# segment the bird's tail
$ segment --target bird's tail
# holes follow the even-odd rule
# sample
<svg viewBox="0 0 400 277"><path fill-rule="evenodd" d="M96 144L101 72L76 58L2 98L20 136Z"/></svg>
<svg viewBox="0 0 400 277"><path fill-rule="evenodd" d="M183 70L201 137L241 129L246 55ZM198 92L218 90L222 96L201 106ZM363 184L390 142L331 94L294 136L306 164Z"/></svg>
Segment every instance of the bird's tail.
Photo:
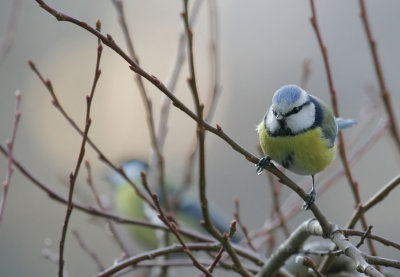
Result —
<svg viewBox="0 0 400 277"><path fill-rule="evenodd" d="M357 123L356 121L352 119L340 118L336 118L337 126L338 124L338 129L341 130L345 128L350 127L356 124Z"/></svg>

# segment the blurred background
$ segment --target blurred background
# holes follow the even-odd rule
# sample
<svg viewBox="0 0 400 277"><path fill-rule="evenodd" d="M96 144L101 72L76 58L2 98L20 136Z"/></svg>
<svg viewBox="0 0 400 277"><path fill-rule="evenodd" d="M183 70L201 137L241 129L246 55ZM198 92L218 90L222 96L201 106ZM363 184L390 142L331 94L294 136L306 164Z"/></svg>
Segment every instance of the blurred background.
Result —
<svg viewBox="0 0 400 277"><path fill-rule="evenodd" d="M15 110L15 90L22 92L22 114L13 155L36 177L58 193L67 196L68 175L75 167L81 138L54 107L46 89L29 67L27 61L31 58L45 77L50 79L62 104L80 126L84 126L86 103L85 98L91 87L96 57L97 40L87 32L70 23L58 22L33 1L3 0L0 4L0 40L12 43L9 51L0 58L0 140L4 145L11 135ZM248 151L259 156L256 128L270 104L273 92L284 84L300 82L304 61L309 60L310 73L306 90L330 104L326 74L317 40L309 20L311 13L309 1L251 1L217 1L219 41L218 45L221 91L212 124L220 124L225 132ZM323 38L327 47L341 115L357 119L361 124L346 133L351 145L349 153L357 151L373 133L379 121L385 117L370 51L360 17L358 1L316 2L317 17ZM43 257L42 251L52 240L52 249L57 253L66 207L54 201L15 170L10 187L4 216L0 231L0 276L55 276L59 267ZM92 124L89 136L115 164L132 157L148 159L151 149L143 104L128 64L105 46L101 63L102 72L92 107ZM234 199L240 199L241 218L250 230L260 228L273 209L267 175L256 176L254 166L218 137L208 133L206 140L208 197L230 216L234 213ZM136 50L143 68L163 81L167 79L175 57L179 35L183 29L181 1L125 1L126 16ZM378 44L378 51L396 115L399 123L400 83L398 66L400 62L399 1L366 1L373 34ZM399 153L387 131L362 157L351 169L360 186L362 199L366 200L400 172ZM179 110L172 106L165 149L166 175L181 182L187 155L195 133L195 122ZM117 14L111 2L107 0L68 1L48 0L50 6L94 26L97 19L101 20L103 33L109 33L122 48L126 49ZM74 210L69 227L79 230L85 242L97 252L106 266L111 265L120 252L105 230L103 221ZM210 87L209 17L207 4L204 0L194 30L196 72L202 101L206 99ZM331 220L343 227L354 211L355 202L346 179L342 178L324 194L317 195L317 205ZM386 200L367 213L368 223L374 226L372 232L400 242L400 221L396 213L388 214L398 209L399 190L394 190ZM90 276L97 273L96 267L69 232L65 252L66 268L71 276ZM105 179L110 171L87 146L86 158L92 165L95 185L104 199L113 202L112 189ZM191 94L186 82L188 71L185 65L174 93L194 111ZM82 170L76 186L76 200L95 205L84 178L86 172ZM145 82L157 122L163 95L149 83ZM301 212L288 223L291 230L311 216L311 212ZM398 252L377 244L379 255L390 258L398 258ZM7 161L4 156L0 161L0 180L5 180ZM338 158L335 165L328 168L324 174L331 175L342 167ZM281 202L292 193L283 186ZM288 173L297 182L301 177Z"/></svg>

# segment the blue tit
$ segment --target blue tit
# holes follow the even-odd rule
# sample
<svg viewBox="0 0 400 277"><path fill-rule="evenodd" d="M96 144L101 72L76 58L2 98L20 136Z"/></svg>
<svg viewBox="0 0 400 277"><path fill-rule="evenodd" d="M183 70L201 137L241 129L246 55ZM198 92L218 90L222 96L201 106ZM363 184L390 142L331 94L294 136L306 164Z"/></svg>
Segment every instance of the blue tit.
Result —
<svg viewBox="0 0 400 277"><path fill-rule="evenodd" d="M156 223L163 224L158 218L157 213L153 210L136 194L134 190L124 178L118 173L114 171L109 177L110 181L115 188L115 208L121 214L127 217L138 219L147 220ZM172 212L180 225L199 231L204 232L204 228L201 226L200 222L203 218L198 198L190 192L184 192L172 205ZM148 173L149 167L147 163L139 160L130 160L121 165L128 178L134 182L140 190L142 188L141 171ZM146 227L134 225L130 225L128 230L139 243L146 247L151 248L157 247L157 239L155 231ZM217 229L222 232L229 232L231 216L224 215L216 206L210 203L210 216ZM179 188L171 183L167 183L167 190L169 194L169 199L177 199L176 194ZM242 236L239 229L232 238L232 242L238 242ZM157 192L162 207L164 204L164 199L160 188Z"/></svg>
<svg viewBox="0 0 400 277"><path fill-rule="evenodd" d="M266 156L260 160L257 166L257 173L261 174L263 168L271 159L294 173L302 175L311 175L312 179L312 190L307 196L304 206L305 209L310 209L315 200L316 194L314 180L314 175L323 170L334 160L336 153L336 138L339 130L354 125L356 121L349 119L344 119L336 118L332 112L323 101L309 94L297 85L285 85L275 92L272 99L272 104L266 113L262 121L257 128L259 136L261 147Z"/></svg>

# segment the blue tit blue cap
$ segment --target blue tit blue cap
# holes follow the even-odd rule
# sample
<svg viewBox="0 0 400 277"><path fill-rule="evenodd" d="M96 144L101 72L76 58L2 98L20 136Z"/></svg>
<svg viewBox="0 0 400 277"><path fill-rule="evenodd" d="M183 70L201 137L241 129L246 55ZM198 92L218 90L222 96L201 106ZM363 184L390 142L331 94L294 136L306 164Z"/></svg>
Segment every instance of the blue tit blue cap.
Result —
<svg viewBox="0 0 400 277"><path fill-rule="evenodd" d="M276 105L281 106L282 105L287 106L297 101L301 96L303 92L303 91L299 86L295 85L285 85L276 91L272 99L272 103Z"/></svg>
<svg viewBox="0 0 400 277"><path fill-rule="evenodd" d="M124 163L123 162L122 167L125 173L130 180L134 181L141 177L141 171L148 172L149 165L145 162L138 160L130 160ZM109 179L112 184L117 186L124 183L125 181L124 177L119 173L115 171L114 171L110 174Z"/></svg>

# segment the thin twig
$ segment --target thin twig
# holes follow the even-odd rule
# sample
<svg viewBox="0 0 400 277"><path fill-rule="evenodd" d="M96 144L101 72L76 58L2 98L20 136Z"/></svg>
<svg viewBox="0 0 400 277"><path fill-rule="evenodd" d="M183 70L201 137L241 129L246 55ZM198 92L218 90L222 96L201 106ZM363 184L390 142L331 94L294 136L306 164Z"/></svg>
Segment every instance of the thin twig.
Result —
<svg viewBox="0 0 400 277"><path fill-rule="evenodd" d="M75 185L77 178L85 153L85 147L89 130L91 123L90 111L93 98L97 83L101 74L101 70L99 69L101 56L102 52L102 45L100 40L98 40L97 55L94 77L92 87L89 95L86 96L86 104L87 102L86 110L85 125L81 144L80 149L74 171L70 173L69 188L67 209L63 226L62 231L61 237L59 245L59 268L58 275L61 277L63 276L64 258L64 249L66 236L69 222L73 207L72 201L74 190ZM98 21L96 26L99 32L100 28L100 21Z"/></svg>
<svg viewBox="0 0 400 277"><path fill-rule="evenodd" d="M152 108L152 103L146 91L144 84L143 79L141 75L135 75L135 79L137 83L142 100L145 108L148 128L152 148L156 157L157 165L156 169L151 163L149 172L157 176L157 180L158 186L162 192L166 210L170 212L171 207L167 190L165 183L165 172L164 159L157 140L157 136L155 130L155 126L153 113ZM140 66L139 58L135 50L132 38L125 18L123 2L122 0L112 0L115 6L119 16L119 21L123 32L130 56L136 64ZM150 179L152 182L153 178Z"/></svg>
<svg viewBox="0 0 400 277"><path fill-rule="evenodd" d="M208 268L209 272L213 272L214 269L221 259L224 252L224 247L221 247L218 252L213 261L209 266ZM229 234L225 233L224 236L224 240L226 240L226 241L231 239L236 231L236 225L237 221L235 220L231 221L230 230ZM255 250L253 249L253 251L257 251Z"/></svg>
<svg viewBox="0 0 400 277"><path fill-rule="evenodd" d="M181 259L175 258L165 261L157 261L153 260L149 261L144 261L138 264L135 264L135 267L158 267L163 266L178 267L182 267L193 266L192 260L188 259ZM255 273L258 271L258 267L250 266L251 265L246 265L246 267L250 272ZM200 263L205 266L210 264L212 261L210 260L198 259L199 263ZM216 266L226 269L230 269L230 267L226 267L221 263Z"/></svg>
<svg viewBox="0 0 400 277"><path fill-rule="evenodd" d="M44 258L45 258L56 265L58 265L59 261L59 257L56 252L52 249L52 240L49 238L45 238L44 242L45 246L42 250L41 252ZM64 266L64 277L68 277L69 275L68 271L67 271Z"/></svg>
<svg viewBox="0 0 400 277"><path fill-rule="evenodd" d="M371 231L373 226L371 225L370 225L361 237L360 242L355 246L358 248L363 244L364 244L365 239L371 234Z"/></svg>
<svg viewBox="0 0 400 277"><path fill-rule="evenodd" d="M375 68L376 75L379 83L381 93L381 97L386 109L387 114L390 122L390 127L391 133L400 153L400 135L396 121L396 118L392 106L390 93L387 87L377 50L377 44L372 34L370 26L366 8L364 0L359 0L362 21L368 40L374 64Z"/></svg>
<svg viewBox="0 0 400 277"><path fill-rule="evenodd" d="M268 175L270 181L270 185L272 192L273 198L272 196L273 204L273 210L275 214L276 214L280 221L281 226L285 236L288 237L290 234L289 230L286 224L286 222L281 210L280 206L281 206L279 201L280 195L280 183L276 181L276 180L270 172Z"/></svg>
<svg viewBox="0 0 400 277"><path fill-rule="evenodd" d="M242 222L240 218L239 208L240 202L239 204L239 199L236 199L235 202L235 211L234 215L237 222L240 228L242 229L244 236L246 239L248 245L253 251L257 251L252 242L250 237L249 236L247 228Z"/></svg>
<svg viewBox="0 0 400 277"><path fill-rule="evenodd" d="M374 265L378 265L400 269L400 261L398 260L389 259L380 257L379 256L375 256L364 254L363 255L364 258L369 264Z"/></svg>
<svg viewBox="0 0 400 277"><path fill-rule="evenodd" d="M210 45L209 65L210 67L210 87L206 101L204 113L204 117L207 122L211 121L213 117L217 104L218 97L221 91L220 78L218 43L219 36L218 35L218 22L217 9L215 0L208 0L209 5ZM193 173L193 169L195 161L195 157L198 147L197 134L193 139L188 151L184 169L183 182L177 193L174 201L177 202L185 190L186 191L192 183Z"/></svg>
<svg viewBox="0 0 400 277"><path fill-rule="evenodd" d="M400 175L398 175L387 184L384 186L373 196L364 204L360 204L357 209L354 213L346 226L349 228L354 228L355 225L360 217L361 214L365 213L370 209L376 205L381 202L388 196L391 191L397 187L400 183Z"/></svg>
<svg viewBox="0 0 400 277"><path fill-rule="evenodd" d="M316 16L316 12L313 0L310 0L311 9L312 15L310 21L312 25L316 35L321 51L323 57L330 94L334 113L336 118L340 117L339 113L339 109L336 95L336 91L334 87L332 75L326 46L324 45L321 34L319 29L317 20ZM345 142L343 136L341 132L338 133L339 143L339 149L340 155L346 174L349 183L352 191L353 192L353 196L357 205L361 204L361 199L358 182L354 179L352 174L348 160L345 146ZM370 250L372 254L376 256L377 252L373 243L371 240L368 240L368 245ZM361 218L362 225L365 230L369 227L366 218L362 213Z"/></svg>
<svg viewBox="0 0 400 277"><path fill-rule="evenodd" d="M160 220L168 226L168 227L178 240L179 242L183 247L183 251L192 261L194 266L204 273L207 276L211 277L212 275L202 264L198 262L196 258L193 255L180 235L178 231L174 222L170 222L170 221L164 213L163 209L161 207L159 200L158 195L153 193L147 183L146 174L143 172L141 172L142 182L143 185L150 196L151 196L158 211Z"/></svg>
<svg viewBox="0 0 400 277"><path fill-rule="evenodd" d="M316 276L321 277L325 277L325 275L321 273L318 269L318 268L315 264L312 259L306 256L299 256L297 257L296 258L296 263L300 263L304 266L313 270L316 275Z"/></svg>
<svg viewBox="0 0 400 277"><path fill-rule="evenodd" d="M304 89L306 89L311 72L310 63L311 65L311 59L309 58L305 59L304 58L302 69L301 77L299 83L300 87Z"/></svg>
<svg viewBox="0 0 400 277"><path fill-rule="evenodd" d="M206 194L206 179L205 156L205 129L203 121L204 104L200 104L199 94L197 86L194 64L193 37L193 32L189 24L188 0L183 0L184 11L183 11L182 15L186 32L188 45L189 69L190 77L187 79L191 90L197 116L197 131L199 151L199 184L198 186L202 212L204 221L203 225L210 234L219 241L221 242L232 259L235 266L234 270L235 270L243 276L250 276L246 269L243 267L241 262L235 251L232 247L229 240L225 240L221 235L212 222L209 212L207 195Z"/></svg>
<svg viewBox="0 0 400 277"><path fill-rule="evenodd" d="M366 233L358 230L350 229L342 229L341 231L347 236L359 236L361 237L365 235L366 234L366 238L367 237L381 243L386 246L390 246L395 248L398 250L400 250L400 243L398 243L394 241L388 239L371 233L367 234Z"/></svg>
<svg viewBox="0 0 400 277"><path fill-rule="evenodd" d="M13 147L15 142L17 130L21 115L20 105L21 101L21 93L20 91L16 91L15 96L16 94L16 103L15 116L12 133L11 138L9 142L7 142L8 156L8 161L7 172L5 180L3 183L3 192L2 197L0 203L0 227L2 222L5 206L6 201L8 193L9 186L11 181L11 179L13 172L12 159L13 161Z"/></svg>
<svg viewBox="0 0 400 277"><path fill-rule="evenodd" d="M4 61L7 55L10 51L12 48L14 42L14 38L16 29L20 16L21 4L22 0L13 0L12 4L11 9L5 31L3 32L4 36L3 35L2 40L0 46L0 64Z"/></svg>
<svg viewBox="0 0 400 277"><path fill-rule="evenodd" d="M91 168L90 164L86 159L85 164L85 165L87 172L87 176L86 180L88 185L90 188L95 199L97 205L101 211L105 212L106 210L93 183L91 175ZM118 233L115 224L111 220L107 220L107 223L112 234L114 238L118 245L124 253L125 254L129 256L132 255L132 254L128 247L127 247Z"/></svg>
<svg viewBox="0 0 400 277"><path fill-rule="evenodd" d="M99 271L103 271L105 268L103 264L96 253L91 249L90 249L84 241L79 233L76 229L71 229L72 233L78 242L80 246L91 258L95 263L97 266Z"/></svg>
<svg viewBox="0 0 400 277"><path fill-rule="evenodd" d="M164 247L153 250L146 252L144 252L132 257L130 257L120 262L97 274L97 277L101 277L112 276L116 273L128 267L136 264L142 261L148 260L152 260L157 257L173 253L183 253L185 248L181 245L175 244L173 245ZM187 243L185 247L191 251L215 251L219 249L219 243Z"/></svg>
<svg viewBox="0 0 400 277"><path fill-rule="evenodd" d="M57 109L77 132L82 136L83 132L77 124L66 111L61 104L58 99L54 89L52 83L49 79L45 80L42 75L37 68L33 61L29 60L28 62L30 67L36 74L47 89L50 94L52 98L52 103ZM101 160L114 170L120 174L125 180L127 182L132 186L135 191L135 193L154 209L155 209L151 201L144 196L138 188L136 184L129 178L127 176L123 170L119 167L112 163L107 157L88 136L87 142L98 155L100 160Z"/></svg>
<svg viewBox="0 0 400 277"><path fill-rule="evenodd" d="M187 42L186 31L183 29L179 36L179 41L174 63L171 70L166 82L166 87L173 93L175 89L186 55L185 49L186 51ZM157 136L159 147L162 150L164 146L167 133L168 129L168 125L169 113L171 105L171 99L163 93L163 99L160 110L159 123L158 127ZM201 0L195 0L192 6L189 18L189 22L191 26L195 24L197 18L200 10L201 4L205 1Z"/></svg>

